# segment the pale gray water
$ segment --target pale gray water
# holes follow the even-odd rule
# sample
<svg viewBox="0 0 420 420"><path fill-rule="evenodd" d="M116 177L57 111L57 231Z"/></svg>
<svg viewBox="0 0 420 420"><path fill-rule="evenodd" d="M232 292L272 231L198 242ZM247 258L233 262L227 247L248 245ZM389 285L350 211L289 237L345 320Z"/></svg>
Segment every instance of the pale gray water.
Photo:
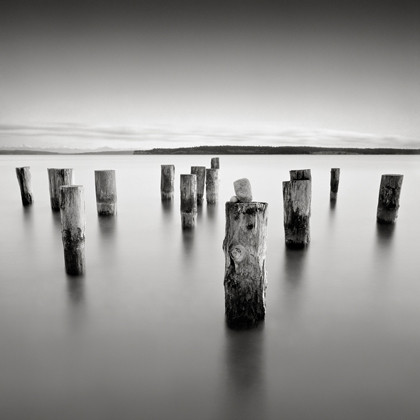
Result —
<svg viewBox="0 0 420 420"><path fill-rule="evenodd" d="M314 156L221 156L220 203L213 208L203 204L194 233L183 233L179 221L179 173L189 173L191 165L210 165L210 156L0 156L1 219L0 344L0 418L5 419L315 419L420 419L420 217L420 157ZM267 257L268 280L266 321L257 329L235 332L225 327L223 277L224 202L233 195L233 180L247 176L253 185L254 199L269 202ZM85 186L87 221L87 274L78 281L65 275L59 217L50 212L47 167L74 167L76 182ZM286 251L284 244L281 180L287 180L289 169L312 168L313 186L311 227L312 241L307 251ZM404 173L399 218L394 228L378 228L375 220L380 178L382 173ZM118 217L99 219L95 213L94 169L117 169ZM176 197L172 208L160 204L160 163L176 164ZM14 167L31 165L35 203L30 209L22 208ZM329 168L342 167L337 205L332 209L329 201Z"/></svg>

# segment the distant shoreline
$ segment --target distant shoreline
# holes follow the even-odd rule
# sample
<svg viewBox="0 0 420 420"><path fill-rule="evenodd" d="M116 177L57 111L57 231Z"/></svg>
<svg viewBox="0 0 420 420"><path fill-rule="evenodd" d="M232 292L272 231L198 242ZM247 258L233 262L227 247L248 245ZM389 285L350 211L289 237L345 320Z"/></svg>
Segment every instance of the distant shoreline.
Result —
<svg viewBox="0 0 420 420"><path fill-rule="evenodd" d="M230 155L420 155L420 149L388 148L361 148L339 147L320 147L298 146L199 146L195 147L169 148L157 148L145 150L140 150L90 151L77 151L65 152L51 151L29 150L0 150L0 155L205 155L209 154Z"/></svg>

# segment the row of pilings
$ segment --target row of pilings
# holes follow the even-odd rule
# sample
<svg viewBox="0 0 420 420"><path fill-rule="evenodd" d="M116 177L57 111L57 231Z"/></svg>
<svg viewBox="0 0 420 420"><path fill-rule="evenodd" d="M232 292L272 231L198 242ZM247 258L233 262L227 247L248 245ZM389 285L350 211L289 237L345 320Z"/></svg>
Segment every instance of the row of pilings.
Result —
<svg viewBox="0 0 420 420"><path fill-rule="evenodd" d="M229 326L238 328L254 326L265 317L267 279L265 270L268 203L252 201L251 185L246 177L233 182L235 194L225 205L226 221L223 248L225 256L225 274L224 278L226 319ZM82 275L85 271L85 207L83 185L73 185L73 170L68 168L63 169L49 168L48 173L51 207L53 211L60 211L65 268L68 275ZM310 218L311 214L312 178L310 169L290 170L290 180L283 182L284 229L286 246L292 249L308 247L310 240ZM191 166L191 174L180 174L181 220L183 229L191 229L196 225L197 208L203 201L205 196L208 204L214 204L218 199L219 175L219 158L211 158L211 169L200 166ZM377 210L377 223L394 223L397 219L403 176L386 174L381 176ZM114 170L94 171L97 211L99 215L115 216L117 210L116 178ZM161 165L161 201L168 201L174 198L175 165ZM33 203L30 167L16 168L23 206L27 206ZM330 180L330 201L336 201L340 177L340 168L332 168Z"/></svg>

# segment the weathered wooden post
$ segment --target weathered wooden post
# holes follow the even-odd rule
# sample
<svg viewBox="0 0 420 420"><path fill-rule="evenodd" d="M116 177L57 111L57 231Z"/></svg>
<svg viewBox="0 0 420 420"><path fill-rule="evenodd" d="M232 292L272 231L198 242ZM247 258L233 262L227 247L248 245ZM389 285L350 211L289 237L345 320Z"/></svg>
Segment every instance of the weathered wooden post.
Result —
<svg viewBox="0 0 420 420"><path fill-rule="evenodd" d="M191 174L195 174L197 177L197 203L200 204L203 202L205 185L206 173L206 168L203 166L192 166L191 169Z"/></svg>
<svg viewBox="0 0 420 420"><path fill-rule="evenodd" d="M387 175L382 175L379 193L377 212L377 222L385 224L394 223L398 217L399 201L403 179L403 175L397 174L385 174Z"/></svg>
<svg viewBox="0 0 420 420"><path fill-rule="evenodd" d="M95 170L95 185L97 208L98 215L102 215L106 216L111 215L115 215L117 211L117 200L116 183L115 170Z"/></svg>
<svg viewBox="0 0 420 420"><path fill-rule="evenodd" d="M265 318L267 280L265 262L266 254L267 210L268 204L263 202L244 202L232 200L225 205L226 217L226 227L223 248L225 256L225 273L224 280L226 321L229 326L234 328L251 327ZM248 198L252 192L249 190Z"/></svg>
<svg viewBox="0 0 420 420"><path fill-rule="evenodd" d="M83 186L76 185L70 186L62 186L60 189L60 206L61 214L62 236L64 250L65 268L68 275L82 275L85 271L85 205L83 193Z"/></svg>
<svg viewBox="0 0 420 420"><path fill-rule="evenodd" d="M197 176L193 174L181 174L180 188L181 196L181 220L182 228L191 228L195 227L196 223L197 213Z"/></svg>
<svg viewBox="0 0 420 420"><path fill-rule="evenodd" d="M30 167L21 167L16 169L16 173L19 184L21 195L22 202L23 206L27 206L33 204L33 198L31 182L31 176Z"/></svg>
<svg viewBox="0 0 420 420"><path fill-rule="evenodd" d="M330 187L330 200L336 200L337 198L340 174L340 168L331 168Z"/></svg>
<svg viewBox="0 0 420 420"><path fill-rule="evenodd" d="M175 166L170 164L168 165L161 165L161 200L163 201L168 200L172 200L174 196L174 190L175 170Z"/></svg>
<svg viewBox="0 0 420 420"><path fill-rule="evenodd" d="M290 170L290 179L291 181L296 180L310 180L311 182L311 170L309 169L303 169L301 170Z"/></svg>
<svg viewBox="0 0 420 420"><path fill-rule="evenodd" d="M73 185L73 169L69 168L61 169L52 168L48 168L49 186L50 191L50 195L51 207L53 211L60 211L60 187L66 185Z"/></svg>
<svg viewBox="0 0 420 420"><path fill-rule="evenodd" d="M284 182L283 183L284 220L285 238L286 246L290 248L302 248L308 245L310 241L310 213L311 191L310 180L293 180Z"/></svg>
<svg viewBox="0 0 420 420"><path fill-rule="evenodd" d="M211 168L214 169L220 169L220 166L219 157L214 157L212 158L211 159Z"/></svg>
<svg viewBox="0 0 420 420"><path fill-rule="evenodd" d="M218 198L219 182L218 173L218 169L210 168L212 169L206 169L206 199L208 204L214 204L217 202Z"/></svg>

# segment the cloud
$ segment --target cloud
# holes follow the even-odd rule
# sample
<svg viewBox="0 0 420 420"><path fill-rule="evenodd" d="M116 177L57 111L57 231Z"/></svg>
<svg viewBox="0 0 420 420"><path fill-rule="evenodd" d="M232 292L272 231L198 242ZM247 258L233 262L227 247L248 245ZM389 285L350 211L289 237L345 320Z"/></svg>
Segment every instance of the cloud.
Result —
<svg viewBox="0 0 420 420"><path fill-rule="evenodd" d="M36 125L15 124L0 124L0 148L5 149L59 151L65 152L78 151L111 150L125 150L146 149L158 147L177 147L207 145L245 145L278 146L309 146L332 147L361 147L420 148L420 140L401 136L382 136L366 133L332 130L312 130L297 128L284 128L273 125L252 126L248 124L234 127L175 126L163 125L128 127L112 127L65 123L53 123Z"/></svg>

